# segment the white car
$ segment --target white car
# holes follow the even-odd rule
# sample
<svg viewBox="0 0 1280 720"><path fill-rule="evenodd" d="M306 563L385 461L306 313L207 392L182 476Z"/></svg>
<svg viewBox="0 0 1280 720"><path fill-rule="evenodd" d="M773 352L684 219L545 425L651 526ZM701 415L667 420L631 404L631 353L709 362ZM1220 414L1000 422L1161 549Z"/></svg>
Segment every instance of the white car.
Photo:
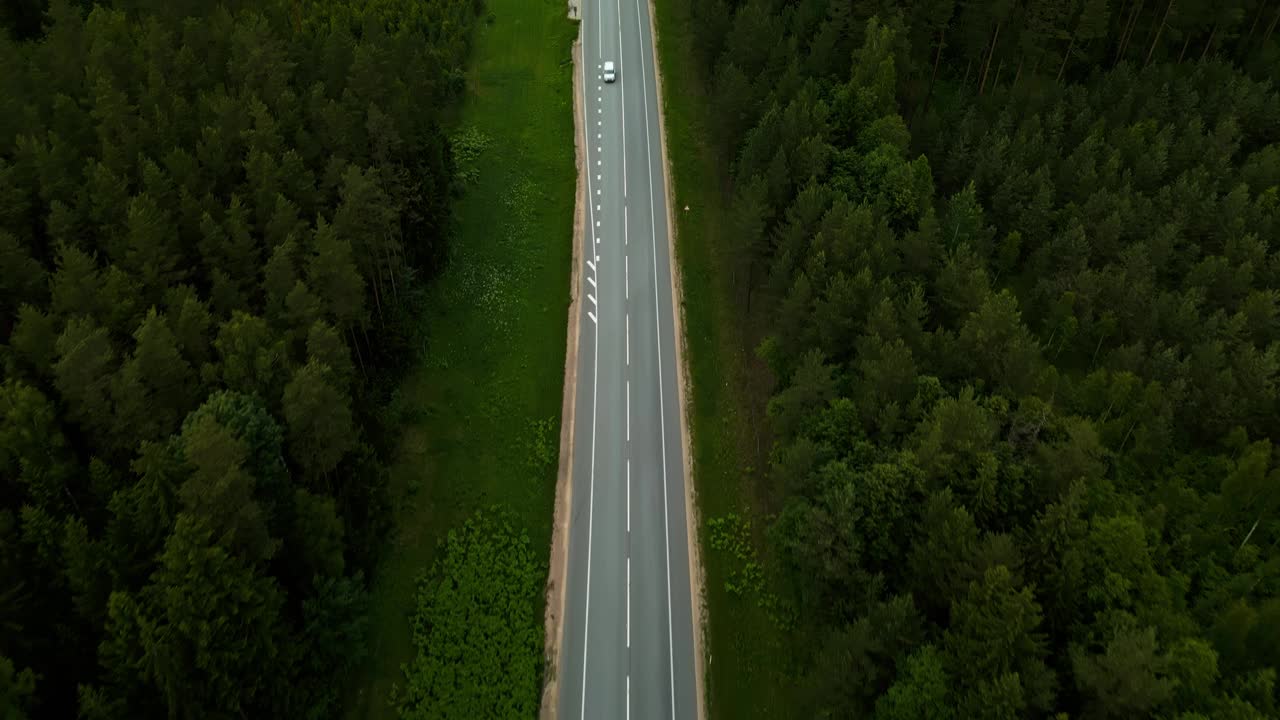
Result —
<svg viewBox="0 0 1280 720"><path fill-rule="evenodd" d="M616 79L616 73L614 61L606 61L603 66L603 78L606 83L613 83Z"/></svg>

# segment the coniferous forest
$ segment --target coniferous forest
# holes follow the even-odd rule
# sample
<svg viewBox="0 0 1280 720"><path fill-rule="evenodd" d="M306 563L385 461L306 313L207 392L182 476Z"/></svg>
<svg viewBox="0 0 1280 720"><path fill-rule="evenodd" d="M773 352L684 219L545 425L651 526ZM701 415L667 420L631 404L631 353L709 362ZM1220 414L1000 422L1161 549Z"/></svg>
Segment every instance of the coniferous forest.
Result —
<svg viewBox="0 0 1280 720"><path fill-rule="evenodd" d="M715 119L708 138L723 159L731 222L722 268L772 386L764 435L772 448L761 491L770 506L767 558L796 655L779 664L797 681L800 716L822 718L1257 718L1280 717L1280 244L1280 1L1184 0L694 0L696 50ZM14 0L0 5L0 656L0 715L7 717L157 718L331 717L341 681L363 654L367 577L388 521L385 465L397 432L382 408L415 340L415 308L446 256L454 166L441 123L457 96L479 0Z"/></svg>
<svg viewBox="0 0 1280 720"><path fill-rule="evenodd" d="M1177 0L860 1L700 0L693 5L695 48L710 102L708 138L724 162L729 205L722 266L757 355L776 384L767 402L769 466L760 484L768 505L767 559L783 588L777 615L796 639L794 656L779 662L799 685L797 717L906 719L995 718L1270 718L1280 716L1280 469L1277 373L1280 368L1280 2Z"/></svg>
<svg viewBox="0 0 1280 720"><path fill-rule="evenodd" d="M379 410L413 340L412 310L445 256L454 163L438 121L462 89L462 66L479 0L220 0L24 0L3 3L0 38L0 716L72 718L319 718L334 714L340 681L362 656L367 574L388 520L384 465L394 433Z"/></svg>

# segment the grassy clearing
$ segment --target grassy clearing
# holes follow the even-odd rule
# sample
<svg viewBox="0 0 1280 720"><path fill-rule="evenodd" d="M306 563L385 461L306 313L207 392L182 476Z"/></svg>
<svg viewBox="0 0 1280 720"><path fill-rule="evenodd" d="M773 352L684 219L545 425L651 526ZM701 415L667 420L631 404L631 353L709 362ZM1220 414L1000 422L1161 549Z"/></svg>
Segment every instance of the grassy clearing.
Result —
<svg viewBox="0 0 1280 720"><path fill-rule="evenodd" d="M768 451L767 440L752 430L760 426L758 415L769 390L767 378L747 350L753 339L736 307L723 266L730 249L722 246L726 209L722 191L721 159L706 139L712 137L702 75L686 70L697 66L693 54L689 4L676 0L657 0L658 55L663 72L667 141L672 173L677 230L677 258L683 276L685 325L691 378L691 425L695 482L703 525L700 534L707 579L708 651L711 661L707 667L708 712L711 718L785 718L794 715L788 657L792 656L785 609L780 612L767 575L768 558L762 554L769 502L760 481Z"/></svg>
<svg viewBox="0 0 1280 720"><path fill-rule="evenodd" d="M388 701L393 684L403 685L401 665L412 660L410 621L417 575L431 565L440 539L478 508L498 502L512 509L541 553L550 543L563 377L575 183L570 48L577 31L560 0L487 0L493 24L481 23L476 34L466 97L453 128L468 189L455 207L457 226L449 266L435 284L422 319L425 341L418 367L407 375L393 403L405 421L402 446L392 473L394 529L372 590L370 660L349 691L346 717L361 720L396 717Z"/></svg>

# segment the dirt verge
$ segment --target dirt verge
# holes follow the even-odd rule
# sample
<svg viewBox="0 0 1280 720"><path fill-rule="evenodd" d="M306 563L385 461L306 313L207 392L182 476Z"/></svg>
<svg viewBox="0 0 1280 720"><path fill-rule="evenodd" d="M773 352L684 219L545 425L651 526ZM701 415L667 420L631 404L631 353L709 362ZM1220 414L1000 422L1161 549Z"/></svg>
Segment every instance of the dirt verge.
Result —
<svg viewBox="0 0 1280 720"><path fill-rule="evenodd" d="M705 667L707 659L704 653L706 604L704 589L705 579L700 556L700 519L697 512L696 491L693 482L693 463L691 451L690 416L691 409L688 403L689 368L686 359L687 342L684 332L683 288L675 241L676 230L671 168L666 144L665 123L665 101L662 89L662 71L657 52L658 36L653 0L646 0L651 28L651 50L655 71L655 91L657 95L661 153L663 162L667 214L669 255L671 268L674 333L676 340L677 384L680 409L680 424L684 465L684 482L690 573L697 712L699 720L706 718Z"/></svg>
<svg viewBox="0 0 1280 720"><path fill-rule="evenodd" d="M581 268L580 249L582 245L585 192L582 169L584 149L579 140L583 121L582 116L580 78L580 41L575 41L572 48L575 164L578 169L572 241L573 245L568 312L568 325L558 470L544 621L546 634L544 647L545 677L540 713L541 720L556 720L558 707L558 673L565 607L570 514L572 490L572 453L576 386L577 351L579 342L579 288Z"/></svg>

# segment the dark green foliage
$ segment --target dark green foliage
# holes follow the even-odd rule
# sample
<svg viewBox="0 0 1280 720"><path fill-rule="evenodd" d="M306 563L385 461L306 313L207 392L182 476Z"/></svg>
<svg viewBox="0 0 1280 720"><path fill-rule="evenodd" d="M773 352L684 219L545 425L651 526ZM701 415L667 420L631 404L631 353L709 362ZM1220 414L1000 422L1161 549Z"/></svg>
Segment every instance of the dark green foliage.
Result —
<svg viewBox="0 0 1280 720"><path fill-rule="evenodd" d="M514 529L504 513L493 509L471 516L461 528L450 531L442 549L443 555L420 581L415 610L411 623L417 658L404 668L406 685L396 700L402 719L497 717L532 717L538 714L544 631L537 603L544 584L545 569L524 533Z"/></svg>
<svg viewBox="0 0 1280 720"><path fill-rule="evenodd" d="M332 717L341 683L365 650L366 580L389 519L382 452L396 444L377 420L388 386L407 362L402 347L420 297L442 261L452 191L451 152L438 123L457 94L477 1L177 0L21 0L0 3L0 624L0 716L9 717L161 718Z"/></svg>
<svg viewBox="0 0 1280 720"><path fill-rule="evenodd" d="M725 164L726 247L735 250L723 263L746 333L777 382L764 409L774 447L760 488L773 566L764 570L797 605L797 652L776 662L797 675L802 717L1262 717L1274 712L1275 633L1268 628L1280 595L1280 510L1273 444L1279 437L1280 326L1276 321L1280 98L1276 88L1280 7L1255 0L1227 3L1050 1L863 3L702 0L691 13ZM894 622L891 603L908 603L918 622Z"/></svg>
<svg viewBox="0 0 1280 720"><path fill-rule="evenodd" d="M29 667L18 671L7 657L0 656L0 716L5 720L24 720L30 715L25 711L36 688L36 679Z"/></svg>

